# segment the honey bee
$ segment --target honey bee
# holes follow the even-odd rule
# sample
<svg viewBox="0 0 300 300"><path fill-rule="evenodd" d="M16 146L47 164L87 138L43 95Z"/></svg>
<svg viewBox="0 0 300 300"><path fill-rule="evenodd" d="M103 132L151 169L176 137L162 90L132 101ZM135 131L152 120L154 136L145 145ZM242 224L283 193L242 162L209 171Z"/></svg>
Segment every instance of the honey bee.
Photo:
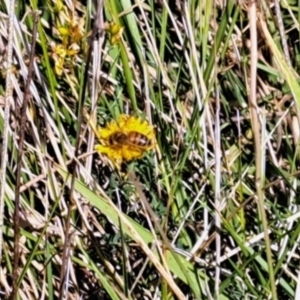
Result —
<svg viewBox="0 0 300 300"><path fill-rule="evenodd" d="M120 132L116 132L109 136L108 141L110 146L120 146L125 145L137 147L142 149L151 148L153 145L153 141L148 138L148 137L141 133L133 131L132 131L128 133Z"/></svg>

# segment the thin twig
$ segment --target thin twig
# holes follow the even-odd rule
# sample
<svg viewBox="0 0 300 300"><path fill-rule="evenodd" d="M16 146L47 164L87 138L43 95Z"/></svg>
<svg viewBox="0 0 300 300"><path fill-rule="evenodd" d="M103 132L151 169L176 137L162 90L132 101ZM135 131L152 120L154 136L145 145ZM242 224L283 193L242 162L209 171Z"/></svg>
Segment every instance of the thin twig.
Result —
<svg viewBox="0 0 300 300"><path fill-rule="evenodd" d="M220 267L221 247L221 238L220 234L221 230L221 220L220 216L221 210L221 197L220 193L221 187L221 141L220 110L220 102L219 93L217 89L216 96L216 108L215 131L215 188L215 211L216 209L215 218L215 223L217 235L215 240L216 248L216 257L215 280L215 299L219 299L220 279L221 271Z"/></svg>
<svg viewBox="0 0 300 300"><path fill-rule="evenodd" d="M19 246L20 230L19 226L20 220L20 199L21 177L22 162L24 150L25 131L27 118L26 113L30 97L31 97L30 89L30 85L32 80L34 67L34 61L36 41L37 29L38 17L38 13L34 11L34 21L32 39L32 47L30 53L30 59L27 78L26 82L23 102L21 110L20 119L19 137L18 154L17 165L16 178L15 199L14 222L14 250L13 273L13 277L12 292L11 299L17 299L18 289L18 280L19 258Z"/></svg>

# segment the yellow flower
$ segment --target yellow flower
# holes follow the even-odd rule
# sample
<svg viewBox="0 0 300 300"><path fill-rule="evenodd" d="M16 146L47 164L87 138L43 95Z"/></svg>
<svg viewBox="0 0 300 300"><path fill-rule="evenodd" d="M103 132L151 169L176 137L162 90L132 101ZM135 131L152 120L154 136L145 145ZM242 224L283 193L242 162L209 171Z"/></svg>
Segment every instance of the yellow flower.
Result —
<svg viewBox="0 0 300 300"><path fill-rule="evenodd" d="M112 45L114 45L118 43L121 40L124 29L124 27L120 26L120 25L113 22L105 24L106 31L109 33L109 38Z"/></svg>
<svg viewBox="0 0 300 300"><path fill-rule="evenodd" d="M156 144L154 128L147 122L135 117L122 114L118 119L107 124L105 128L98 127L96 134L101 144L95 145L95 150L100 153L105 155L114 163L119 167L123 161L130 161L142 157L145 152L154 148Z"/></svg>
<svg viewBox="0 0 300 300"><path fill-rule="evenodd" d="M62 75L65 61L66 58L71 58L76 55L79 51L78 47L76 50L76 44L71 45L68 49L64 45L60 44L53 46L53 58L55 62L55 73L60 76Z"/></svg>
<svg viewBox="0 0 300 300"><path fill-rule="evenodd" d="M85 18L83 17L81 18L77 16L77 14L71 12L66 8L65 7L65 11L60 14L62 21L62 25L57 27L58 32L62 40L64 45L69 46L69 45L74 43L78 43L82 41L84 37L85 27Z"/></svg>

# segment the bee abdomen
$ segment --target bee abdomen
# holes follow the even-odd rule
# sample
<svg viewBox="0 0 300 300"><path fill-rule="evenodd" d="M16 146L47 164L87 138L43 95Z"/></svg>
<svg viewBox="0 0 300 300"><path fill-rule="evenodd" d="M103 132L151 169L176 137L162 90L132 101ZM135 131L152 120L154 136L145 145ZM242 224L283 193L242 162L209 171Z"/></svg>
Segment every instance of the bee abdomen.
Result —
<svg viewBox="0 0 300 300"><path fill-rule="evenodd" d="M130 144L137 146L143 147L147 147L151 145L152 143L152 142L148 137L141 133L132 131L128 135L128 140Z"/></svg>

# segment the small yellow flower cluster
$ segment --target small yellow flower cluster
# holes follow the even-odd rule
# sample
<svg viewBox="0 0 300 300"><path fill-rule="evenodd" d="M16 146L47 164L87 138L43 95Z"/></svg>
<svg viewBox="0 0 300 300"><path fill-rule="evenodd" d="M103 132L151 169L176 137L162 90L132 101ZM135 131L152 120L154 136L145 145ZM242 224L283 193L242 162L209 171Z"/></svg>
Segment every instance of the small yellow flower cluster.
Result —
<svg viewBox="0 0 300 300"><path fill-rule="evenodd" d="M97 137L101 143L95 146L96 151L107 156L112 162L119 166L125 161L130 161L142 157L144 153L154 148L156 144L154 128L147 122L135 117L122 114L117 120L109 123L104 128L98 127L96 133Z"/></svg>
<svg viewBox="0 0 300 300"><path fill-rule="evenodd" d="M106 23L105 25L105 29L106 31L109 35L109 39L111 44L114 45L118 43L121 40L124 29L125 28L120 26L120 25L113 22L109 23Z"/></svg>
<svg viewBox="0 0 300 300"><path fill-rule="evenodd" d="M58 33L61 40L62 40L61 44L57 44L52 47L53 57L55 61L55 73L60 76L63 72L64 63L66 58L71 58L76 56L80 49L79 45L83 38L84 34L84 18L80 19L74 16L74 13L68 12L65 8L65 12L61 11L60 14L61 19L63 19L63 23L64 25L57 28Z"/></svg>

